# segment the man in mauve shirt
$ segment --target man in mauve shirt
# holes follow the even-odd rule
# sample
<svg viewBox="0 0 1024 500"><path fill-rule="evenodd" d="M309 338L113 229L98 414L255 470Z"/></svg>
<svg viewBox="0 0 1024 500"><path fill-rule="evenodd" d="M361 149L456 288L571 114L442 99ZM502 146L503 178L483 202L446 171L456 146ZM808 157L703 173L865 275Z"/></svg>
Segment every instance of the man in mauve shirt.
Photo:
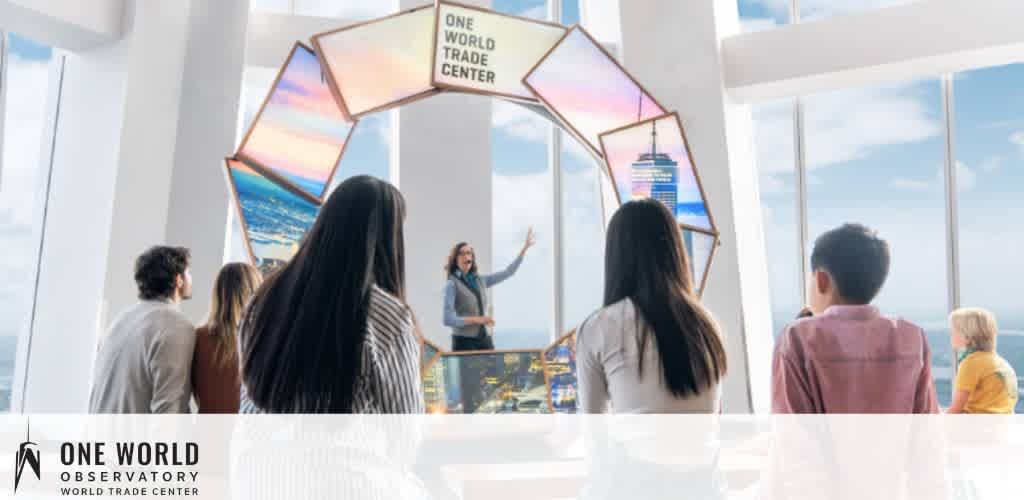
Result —
<svg viewBox="0 0 1024 500"><path fill-rule="evenodd" d="M817 238L811 258L812 277L808 289L813 316L799 319L785 328L776 342L772 372L772 404L774 413L938 413L936 393L931 373L931 357L924 331L909 321L885 317L870 303L879 292L888 274L890 259L888 244L867 227L857 224L846 224Z"/></svg>

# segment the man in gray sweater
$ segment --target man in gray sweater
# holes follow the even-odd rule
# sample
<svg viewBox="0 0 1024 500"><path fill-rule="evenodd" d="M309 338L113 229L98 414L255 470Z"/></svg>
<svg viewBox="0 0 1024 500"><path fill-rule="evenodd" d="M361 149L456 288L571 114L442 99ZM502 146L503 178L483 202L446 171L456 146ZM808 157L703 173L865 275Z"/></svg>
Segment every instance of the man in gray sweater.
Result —
<svg viewBox="0 0 1024 500"><path fill-rule="evenodd" d="M191 298L190 251L185 248L156 246L138 257L135 264L135 275L140 301L123 312L115 319L103 340L97 358L90 402L90 413L188 413L191 390L190 376L195 338L194 327L179 309L180 302Z"/></svg>

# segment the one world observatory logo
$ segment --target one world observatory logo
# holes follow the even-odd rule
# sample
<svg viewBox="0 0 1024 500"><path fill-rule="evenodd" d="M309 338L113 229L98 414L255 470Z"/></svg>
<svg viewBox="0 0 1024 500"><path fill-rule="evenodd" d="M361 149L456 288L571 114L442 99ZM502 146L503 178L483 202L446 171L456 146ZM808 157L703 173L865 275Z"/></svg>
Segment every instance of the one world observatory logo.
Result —
<svg viewBox="0 0 1024 500"><path fill-rule="evenodd" d="M40 451L33 449L38 445L30 440L29 433L29 428L27 425L26 430L26 441L21 443L17 452L16 457L14 491L16 493L19 485L26 465L30 467L37 479L40 479Z"/></svg>

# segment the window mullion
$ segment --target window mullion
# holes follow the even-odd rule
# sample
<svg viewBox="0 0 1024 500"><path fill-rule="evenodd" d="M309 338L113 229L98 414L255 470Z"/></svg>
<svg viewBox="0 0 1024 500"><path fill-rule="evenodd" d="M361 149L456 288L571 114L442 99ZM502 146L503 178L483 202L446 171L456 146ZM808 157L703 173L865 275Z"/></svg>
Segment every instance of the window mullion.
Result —
<svg viewBox="0 0 1024 500"><path fill-rule="evenodd" d="M943 75L942 84L945 152L944 172L946 233L947 239L946 245L948 292L948 307L950 312L960 306L959 236L958 197L958 188L954 139L954 81L952 75Z"/></svg>

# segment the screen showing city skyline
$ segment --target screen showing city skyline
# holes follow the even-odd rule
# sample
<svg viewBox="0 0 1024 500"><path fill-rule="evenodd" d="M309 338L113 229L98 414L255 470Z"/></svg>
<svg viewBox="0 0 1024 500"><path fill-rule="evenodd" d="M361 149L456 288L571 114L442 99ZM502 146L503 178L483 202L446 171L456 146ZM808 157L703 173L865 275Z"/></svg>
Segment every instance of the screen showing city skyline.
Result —
<svg viewBox="0 0 1024 500"><path fill-rule="evenodd" d="M688 146L677 113L672 113L661 117L602 134L600 138L603 153L613 179L620 202L636 199L652 198L664 203L683 226L711 232L715 232L697 172L692 162Z"/></svg>
<svg viewBox="0 0 1024 500"><path fill-rule="evenodd" d="M248 249L254 264L266 275L286 262L297 252L300 242L317 217L318 208L313 202L298 195L276 183L239 161L228 159L226 165L230 185Z"/></svg>
<svg viewBox="0 0 1024 500"><path fill-rule="evenodd" d="M497 351L466 354L443 354L431 367L423 377L424 394L428 413L550 413L542 350L532 351Z"/></svg>
<svg viewBox="0 0 1024 500"><path fill-rule="evenodd" d="M577 413L577 392L578 388L577 377L577 369L576 332L575 330L545 351L546 368L551 390L552 407L556 413Z"/></svg>
<svg viewBox="0 0 1024 500"><path fill-rule="evenodd" d="M319 62L312 50L300 44L296 44L240 147L237 156L251 164L281 178L316 198L324 196L354 125L346 121L327 84Z"/></svg>
<svg viewBox="0 0 1024 500"><path fill-rule="evenodd" d="M537 66L524 81L552 111L576 133L596 155L600 155L599 134L643 120L665 114L665 110L604 51L600 45L579 26L573 28Z"/></svg>
<svg viewBox="0 0 1024 500"><path fill-rule="evenodd" d="M342 100L343 110L351 117L383 109L435 90L431 83L431 53L433 49L434 21L434 6L426 6L414 10L314 36L313 43Z"/></svg>

